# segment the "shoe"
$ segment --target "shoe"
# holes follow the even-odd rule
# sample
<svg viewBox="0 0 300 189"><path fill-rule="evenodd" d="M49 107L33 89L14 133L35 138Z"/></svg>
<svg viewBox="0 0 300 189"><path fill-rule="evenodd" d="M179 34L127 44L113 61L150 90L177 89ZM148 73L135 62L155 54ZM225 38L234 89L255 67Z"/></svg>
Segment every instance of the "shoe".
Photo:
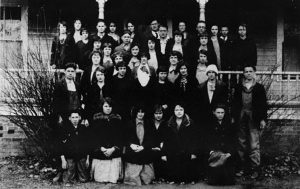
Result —
<svg viewBox="0 0 300 189"><path fill-rule="evenodd" d="M252 174L250 176L251 179L257 179L259 177L259 173L256 171L252 172Z"/></svg>

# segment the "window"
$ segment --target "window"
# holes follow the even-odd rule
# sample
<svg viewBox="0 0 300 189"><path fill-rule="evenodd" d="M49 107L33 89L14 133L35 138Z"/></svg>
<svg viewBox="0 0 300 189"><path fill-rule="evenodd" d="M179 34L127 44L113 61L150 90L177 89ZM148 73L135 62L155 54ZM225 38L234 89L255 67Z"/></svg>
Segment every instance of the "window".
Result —
<svg viewBox="0 0 300 189"><path fill-rule="evenodd" d="M0 18L2 20L21 20L21 7L1 7L0 12L1 13Z"/></svg>

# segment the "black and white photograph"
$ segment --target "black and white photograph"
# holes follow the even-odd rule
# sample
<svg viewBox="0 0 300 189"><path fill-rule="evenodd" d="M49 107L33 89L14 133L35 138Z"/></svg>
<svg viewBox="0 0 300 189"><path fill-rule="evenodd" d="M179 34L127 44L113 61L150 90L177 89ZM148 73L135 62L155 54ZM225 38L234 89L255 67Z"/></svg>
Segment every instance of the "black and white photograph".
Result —
<svg viewBox="0 0 300 189"><path fill-rule="evenodd" d="M145 188L150 189L197 189L231 189L300 188L300 0L0 0L0 189L58 189L62 188L87 189L110 188L121 189Z"/></svg>

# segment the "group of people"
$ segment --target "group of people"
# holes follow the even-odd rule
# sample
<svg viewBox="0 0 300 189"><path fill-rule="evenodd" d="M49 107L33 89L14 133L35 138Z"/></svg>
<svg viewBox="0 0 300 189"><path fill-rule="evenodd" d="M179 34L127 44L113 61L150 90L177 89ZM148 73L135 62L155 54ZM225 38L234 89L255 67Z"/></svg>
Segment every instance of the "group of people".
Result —
<svg viewBox="0 0 300 189"><path fill-rule="evenodd" d="M52 68L65 69L64 74L56 84L53 101L53 108L56 119L57 140L59 149L57 155L61 161L59 175L62 174L63 182L69 183L76 178L83 182L90 180L105 183L116 183L122 181L128 184L140 185L162 180L172 183L191 183L207 177L210 184L234 184L236 175L248 174L253 178L257 178L259 174L260 159L259 130L266 125L267 111L267 102L265 88L255 80L256 62L256 45L246 34L246 25L241 24L238 29L239 37L234 42L228 35L228 27L222 25L220 37L217 24L211 27L211 37L205 32L206 24L201 20L197 25L198 35L191 35L185 31L185 22L179 22L178 31L174 31L174 39L167 37L167 27L159 24L157 20L153 20L150 25L150 30L142 34L135 31L135 25L130 21L122 36L116 35L116 24L111 22L107 33L104 20L98 20L96 33L90 36L88 30L81 27L82 23L77 18L74 22L74 32L68 34L65 21L59 24L59 35L53 40L51 59ZM228 96L230 90L224 82L218 79L218 70L231 70L243 70L243 79L234 88L234 94L230 103ZM75 72L79 69L83 69L82 75Z"/></svg>

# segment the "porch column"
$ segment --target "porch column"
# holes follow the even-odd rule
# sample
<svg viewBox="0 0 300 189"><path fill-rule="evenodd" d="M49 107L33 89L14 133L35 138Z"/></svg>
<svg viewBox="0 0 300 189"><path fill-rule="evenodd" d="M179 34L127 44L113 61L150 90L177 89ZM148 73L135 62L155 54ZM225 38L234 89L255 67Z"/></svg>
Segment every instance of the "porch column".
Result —
<svg viewBox="0 0 300 189"><path fill-rule="evenodd" d="M205 9L206 3L210 0L196 0L197 2L198 3L199 3L200 14L199 17L199 21L205 21Z"/></svg>
<svg viewBox="0 0 300 189"><path fill-rule="evenodd" d="M21 13L21 30L22 48L22 56L25 70L28 66L28 50L29 46L28 41L28 0L25 0L23 6L22 4Z"/></svg>
<svg viewBox="0 0 300 189"><path fill-rule="evenodd" d="M168 32L169 37L173 37L173 22L171 18L167 18L167 22Z"/></svg>
<svg viewBox="0 0 300 189"><path fill-rule="evenodd" d="M277 15L277 30L276 35L277 47L276 45L277 51L277 62L276 60L277 67L277 71L283 71L282 62L283 64L283 51L284 33L284 16L282 8L283 7L279 1L279 5L281 5L282 6L278 6Z"/></svg>
<svg viewBox="0 0 300 189"><path fill-rule="evenodd" d="M100 19L104 19L104 10L105 2L107 2L107 0L96 0L96 2L98 3L99 13L98 19L99 18Z"/></svg>

